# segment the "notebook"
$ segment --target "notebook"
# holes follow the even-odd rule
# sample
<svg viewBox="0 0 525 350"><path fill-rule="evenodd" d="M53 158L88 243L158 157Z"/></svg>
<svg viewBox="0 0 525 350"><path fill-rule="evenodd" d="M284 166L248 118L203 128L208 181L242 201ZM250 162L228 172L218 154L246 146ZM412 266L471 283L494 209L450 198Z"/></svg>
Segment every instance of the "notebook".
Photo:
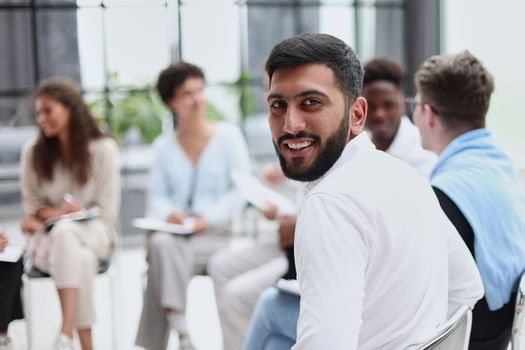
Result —
<svg viewBox="0 0 525 350"><path fill-rule="evenodd" d="M186 219L185 219L183 224L173 224L162 221L158 219L152 218L139 218L133 219L132 224L134 227L150 231L157 231L169 233L179 235L192 235L195 231L195 219L191 217Z"/></svg>
<svg viewBox="0 0 525 350"><path fill-rule="evenodd" d="M299 296L300 296L300 291L299 286L297 280L293 279L294 280L287 280L282 278L277 281L276 285L276 288L283 292L294 295Z"/></svg>
<svg viewBox="0 0 525 350"><path fill-rule="evenodd" d="M82 221L92 219L100 216L100 211L98 207L93 207L88 209L72 213L50 218L44 222L44 232L49 232L55 224L59 221Z"/></svg>
<svg viewBox="0 0 525 350"><path fill-rule="evenodd" d="M0 252L0 262L4 262L15 263L19 261L19 260L22 256L24 252L23 248L19 246L8 245L4 250L3 252Z"/></svg>
<svg viewBox="0 0 525 350"><path fill-rule="evenodd" d="M233 170L231 176L236 186L246 200L259 209L264 210L268 202L278 207L279 215L295 215L297 210L292 201L279 193L264 185L253 175L247 172L237 170Z"/></svg>

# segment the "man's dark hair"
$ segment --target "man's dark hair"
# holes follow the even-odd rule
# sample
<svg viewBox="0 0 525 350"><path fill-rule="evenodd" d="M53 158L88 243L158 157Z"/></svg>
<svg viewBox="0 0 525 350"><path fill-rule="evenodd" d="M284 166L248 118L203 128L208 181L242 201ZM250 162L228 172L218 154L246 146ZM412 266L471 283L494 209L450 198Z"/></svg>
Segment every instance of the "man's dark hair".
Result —
<svg viewBox="0 0 525 350"><path fill-rule="evenodd" d="M365 64L364 69L364 78L363 85L373 82L378 81L388 81L392 83L401 90L403 86L403 82L404 72L403 68L397 63L388 59L382 58L378 58L372 60Z"/></svg>
<svg viewBox="0 0 525 350"><path fill-rule="evenodd" d="M197 66L186 62L181 61L177 63L169 66L162 71L159 76L156 87L159 94L163 102L166 103L174 96L176 89L180 86L189 78L200 78L204 80L205 78L203 71Z"/></svg>
<svg viewBox="0 0 525 350"><path fill-rule="evenodd" d="M490 98L494 88L493 76L486 70L478 59L467 50L454 55L448 55L432 56L423 63L415 75L415 83L423 103L427 103L435 110L444 126L449 129L457 129L466 131L484 127L486 114L489 108Z"/></svg>
<svg viewBox="0 0 525 350"><path fill-rule="evenodd" d="M363 70L360 62L354 51L345 43L341 40L328 34L319 34L305 33L285 40L275 46L271 52L266 63L266 70L271 81L274 73L277 69L291 67L309 63L319 63L324 64L331 69L334 74L337 86L341 91L345 99L345 103L354 100L361 95L363 76Z"/></svg>

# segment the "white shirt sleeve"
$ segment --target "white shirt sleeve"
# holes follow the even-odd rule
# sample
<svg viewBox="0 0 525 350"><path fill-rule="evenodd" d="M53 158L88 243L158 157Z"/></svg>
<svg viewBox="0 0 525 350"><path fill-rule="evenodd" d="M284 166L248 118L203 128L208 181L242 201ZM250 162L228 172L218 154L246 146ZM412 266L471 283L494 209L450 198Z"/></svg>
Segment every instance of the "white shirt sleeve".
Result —
<svg viewBox="0 0 525 350"><path fill-rule="evenodd" d="M471 254L466 245L452 224L447 219L447 224L449 227L447 240L449 275L449 298L447 315L450 316L460 305L466 305L473 308L477 301L482 298L484 294L484 290L481 278L476 264Z"/></svg>
<svg viewBox="0 0 525 350"><path fill-rule="evenodd" d="M22 149L20 165L20 178L22 198L22 204L27 215L35 215L37 210L47 204L46 201L39 188L38 178L33 166L32 158L33 156L34 140L30 140L25 143Z"/></svg>
<svg viewBox="0 0 525 350"><path fill-rule="evenodd" d="M101 216L111 227L116 227L118 220L120 201L120 193L121 189L120 178L120 174L119 149L117 144L112 138L106 138L98 141L95 147L93 156L93 163L92 176L95 184L94 189L95 192L93 201L90 205L98 206L101 212Z"/></svg>
<svg viewBox="0 0 525 350"><path fill-rule="evenodd" d="M296 232L295 252L301 295L301 301L297 340L294 350L317 350L321 349L342 350L351 350L357 348L359 331L362 323L361 317L364 294L364 282L369 250L366 219L356 206L333 196L326 194L315 193L306 198L300 210Z"/></svg>

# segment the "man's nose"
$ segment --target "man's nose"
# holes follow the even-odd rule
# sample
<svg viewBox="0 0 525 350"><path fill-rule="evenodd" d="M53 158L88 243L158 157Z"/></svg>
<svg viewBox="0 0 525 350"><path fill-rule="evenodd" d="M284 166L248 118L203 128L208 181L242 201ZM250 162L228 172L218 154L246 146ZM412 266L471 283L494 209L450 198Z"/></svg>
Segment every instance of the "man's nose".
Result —
<svg viewBox="0 0 525 350"><path fill-rule="evenodd" d="M305 122L303 113L298 110L294 108L289 108L285 116L285 120L283 130L285 132L293 135L305 130L306 123Z"/></svg>
<svg viewBox="0 0 525 350"><path fill-rule="evenodd" d="M386 111L384 108L380 107L378 108L377 108L372 111L370 111L370 114L373 115L374 118L381 119L385 119L386 117Z"/></svg>

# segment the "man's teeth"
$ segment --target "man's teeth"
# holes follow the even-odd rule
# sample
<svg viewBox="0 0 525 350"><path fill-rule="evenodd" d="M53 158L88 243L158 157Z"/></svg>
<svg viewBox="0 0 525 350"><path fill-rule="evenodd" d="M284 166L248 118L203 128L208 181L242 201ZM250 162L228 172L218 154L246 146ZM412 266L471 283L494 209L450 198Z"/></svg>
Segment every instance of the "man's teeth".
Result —
<svg viewBox="0 0 525 350"><path fill-rule="evenodd" d="M304 148L309 146L313 143L310 141L302 141L304 142L296 143L288 143L288 147L295 150Z"/></svg>

